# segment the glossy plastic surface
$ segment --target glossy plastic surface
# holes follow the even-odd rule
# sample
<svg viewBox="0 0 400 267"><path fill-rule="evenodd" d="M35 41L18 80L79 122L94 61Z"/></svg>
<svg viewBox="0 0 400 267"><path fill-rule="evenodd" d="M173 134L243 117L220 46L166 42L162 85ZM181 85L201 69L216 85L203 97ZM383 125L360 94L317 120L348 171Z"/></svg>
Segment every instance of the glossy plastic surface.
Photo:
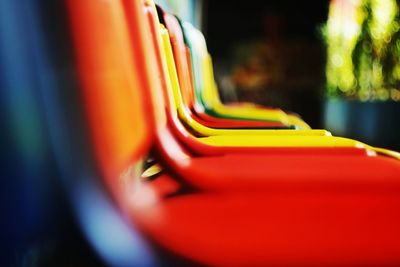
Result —
<svg viewBox="0 0 400 267"><path fill-rule="evenodd" d="M356 155L330 154L314 156L306 155L269 154L259 155L229 155L218 157L194 157L181 148L162 118L158 118L157 123L148 122L156 127L155 151L166 173L132 190L133 183L124 183L119 179L109 179L114 185L124 189L120 193L129 193L126 198L117 198L122 204L133 224L137 224L158 249L171 253L197 264L224 266L270 265L274 266L303 265L309 266L326 265L396 265L400 264L399 227L400 217L396 211L400 201L400 163L394 159L360 153ZM124 27L129 27L130 38L126 38L142 57L133 57L127 60L130 64L120 64L130 71L124 72L127 78L131 75L130 65L151 64L138 72L137 86L117 88L120 90L150 90L137 95L146 107L158 103L148 98L162 94L161 82L152 82L162 68L152 65L155 61L155 47L146 44L151 38L151 16L147 15L155 8L149 0L145 6L138 1L125 0L127 23L122 20L117 1L112 2L118 9L108 13L98 9L91 19L107 21L110 31L105 31L108 42L123 41L126 34ZM115 57L121 63L126 61L121 57ZM97 43L104 48L109 47L103 43ZM99 49L97 53L106 51Z"/></svg>
<svg viewBox="0 0 400 267"><path fill-rule="evenodd" d="M346 187L342 189L339 181L334 189L310 186L308 190L282 187L278 190L253 191L221 193L203 192L183 195L179 197L167 197L175 194L180 189L172 178L164 175L153 183L149 195L158 195L160 199L146 205L134 208L135 218L157 243L173 253L201 264L215 266L358 266L363 265L386 266L397 266L400 262L400 247L397 241L400 236L398 225L400 218L396 211L400 202L398 188L375 189L371 187L353 191L349 191Z"/></svg>
<svg viewBox="0 0 400 267"><path fill-rule="evenodd" d="M141 86L140 67L133 59L138 54L138 50L132 49L124 17L124 10L120 3L112 4L106 1L103 5L97 1L86 1L82 4L78 1L70 1L69 6L71 10L71 19L80 77L87 113L97 157L103 170L107 177L118 177L131 163L140 159L147 151L153 136L153 129L150 124L151 120L148 116L153 113L144 106L142 91L134 89Z"/></svg>

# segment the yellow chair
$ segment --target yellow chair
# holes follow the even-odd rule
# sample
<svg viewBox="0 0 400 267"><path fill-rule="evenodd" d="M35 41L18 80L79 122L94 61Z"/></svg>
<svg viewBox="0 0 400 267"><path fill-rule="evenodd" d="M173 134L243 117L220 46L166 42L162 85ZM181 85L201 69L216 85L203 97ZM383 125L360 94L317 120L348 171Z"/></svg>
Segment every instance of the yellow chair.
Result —
<svg viewBox="0 0 400 267"><path fill-rule="evenodd" d="M165 58L167 73L171 84L166 93L168 96L169 104L172 109L177 112L177 116L183 121L188 128L198 136L204 137L220 135L252 135L285 136L290 135L309 136L331 136L330 132L323 130L313 130L309 129L299 130L288 130L252 129L216 129L207 127L199 123L191 117L184 102L182 97L176 69L171 45L167 29L161 24L160 25L163 42L163 50L161 52ZM268 111L264 111L264 113L268 113Z"/></svg>
<svg viewBox="0 0 400 267"><path fill-rule="evenodd" d="M208 128L198 123L185 115L185 108L183 104L182 96L180 95L179 84L170 41L168 31L161 23L159 32L161 36L162 48L161 54L163 62L164 73L166 80L166 92L168 103L174 115L184 119L185 124L195 126L191 130L203 131L199 138L195 139L205 145L220 147L304 147L351 147L364 148L377 153L400 159L400 153L370 146L358 141L346 138L331 136L330 132L323 130L220 130Z"/></svg>
<svg viewBox="0 0 400 267"><path fill-rule="evenodd" d="M218 133L215 129L206 130L216 135L203 135L203 137L195 137L188 132L185 132L185 137L205 146L214 147L222 146L229 147L288 147L292 148L301 147L328 147L348 147L365 148L370 151L375 150L376 152L399 158L399 153L384 150L376 149L357 141L349 139L331 136L329 132L322 130L323 131L314 130L321 135L298 135L288 134L295 132L306 133L307 130L300 131L292 130L259 130L257 135L257 130L228 130L224 133L236 133L239 135L226 134ZM174 122L178 115L177 107L174 103L179 91L179 86L172 49L167 29L159 22L153 2L154 12L154 29L152 38L160 61L160 66L162 69L161 78L163 80L165 98L169 111L167 114L158 114L162 117L167 115L169 123ZM156 108L161 112L165 107ZM162 97L158 93L156 97ZM164 102L160 99L161 104ZM146 1L151 3L151 0Z"/></svg>

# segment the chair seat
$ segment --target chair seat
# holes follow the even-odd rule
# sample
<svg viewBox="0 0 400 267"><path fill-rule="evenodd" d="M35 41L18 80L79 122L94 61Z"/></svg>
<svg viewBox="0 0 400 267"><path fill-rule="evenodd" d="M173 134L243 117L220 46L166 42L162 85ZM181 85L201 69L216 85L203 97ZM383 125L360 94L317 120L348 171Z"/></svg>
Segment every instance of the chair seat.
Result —
<svg viewBox="0 0 400 267"><path fill-rule="evenodd" d="M195 112L191 112L192 118L205 126L212 128L223 129L247 128L254 129L263 129L261 128L270 129L293 129L293 127L285 125L279 122L256 121L254 120L240 120L220 118L211 116L206 113Z"/></svg>
<svg viewBox="0 0 400 267"><path fill-rule="evenodd" d="M193 193L164 197L164 194L170 195L178 188L170 176L164 174L148 185L154 190L159 192L159 200L144 204L136 201L132 211L135 222L157 245L170 252L196 263L217 266L351 266L357 265L380 266L400 264L400 227L400 214L398 210L400 203L400 197L397 190L390 193L381 190L359 191L333 190L316 188L307 191L263 190L252 191L206 192Z"/></svg>
<svg viewBox="0 0 400 267"><path fill-rule="evenodd" d="M209 157L189 158L181 170L184 175L185 181L194 186L208 190L279 190L283 189L294 190L365 190L370 191L379 190L400 192L400 166L397 160L388 157L378 156L316 155L295 155L291 156L285 155L249 155L232 154L219 157Z"/></svg>

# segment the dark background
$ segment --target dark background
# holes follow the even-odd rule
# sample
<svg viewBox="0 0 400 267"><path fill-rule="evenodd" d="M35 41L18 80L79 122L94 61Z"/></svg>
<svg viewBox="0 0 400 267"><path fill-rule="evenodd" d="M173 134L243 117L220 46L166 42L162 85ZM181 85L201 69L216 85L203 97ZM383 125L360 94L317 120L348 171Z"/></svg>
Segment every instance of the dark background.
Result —
<svg viewBox="0 0 400 267"><path fill-rule="evenodd" d="M208 0L204 3L203 30L206 36L209 50L213 58L222 99L226 102L241 100L278 107L301 114L305 121L315 128L322 127L322 105L324 93L324 78L325 50L320 28L327 20L329 4L328 0L302 1L282 0L278 1L268 0L236 1L221 0L215 1ZM259 46L267 43L273 58L268 59L255 55L265 68L266 75L270 73L276 73L280 78L275 82L266 84L255 90L243 90L236 85L230 87L235 68L243 63L243 57L240 59L240 47L256 42ZM248 55L253 51L245 49ZM231 83L223 82L227 80Z"/></svg>

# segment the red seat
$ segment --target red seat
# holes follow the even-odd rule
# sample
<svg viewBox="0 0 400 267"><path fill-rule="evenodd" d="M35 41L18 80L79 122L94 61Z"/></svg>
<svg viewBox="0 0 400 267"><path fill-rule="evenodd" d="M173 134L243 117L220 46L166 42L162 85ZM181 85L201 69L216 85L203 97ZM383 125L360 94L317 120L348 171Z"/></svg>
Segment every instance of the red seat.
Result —
<svg viewBox="0 0 400 267"><path fill-rule="evenodd" d="M141 205L132 208L135 220L152 238L158 245L175 254L201 264L213 266L396 266L400 261L400 250L398 240L400 233L398 225L400 217L397 211L400 203L398 191L384 192L376 189L374 193L365 191L327 190L294 191L271 190L267 191L226 193L222 194L204 192L165 198L147 205ZM171 178L163 175L164 189Z"/></svg>

